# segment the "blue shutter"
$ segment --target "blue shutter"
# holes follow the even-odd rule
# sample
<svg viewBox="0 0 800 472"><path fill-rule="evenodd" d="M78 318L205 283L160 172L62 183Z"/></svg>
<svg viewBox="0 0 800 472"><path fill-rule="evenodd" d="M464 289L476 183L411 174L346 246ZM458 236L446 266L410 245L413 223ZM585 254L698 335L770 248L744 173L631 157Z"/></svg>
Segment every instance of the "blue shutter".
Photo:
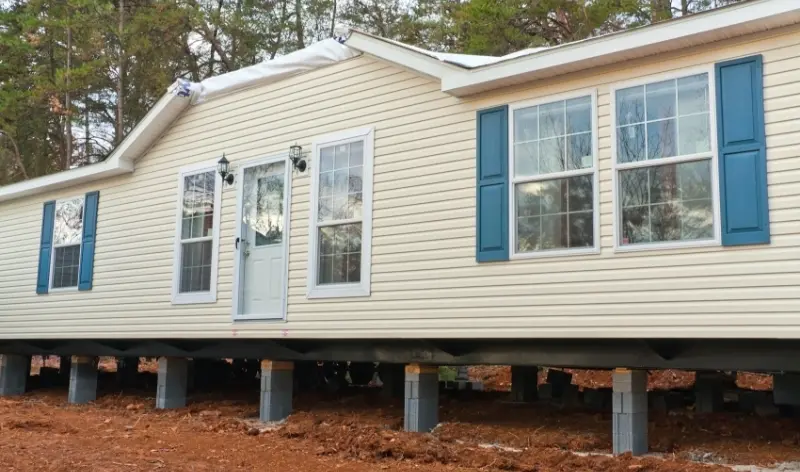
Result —
<svg viewBox="0 0 800 472"><path fill-rule="evenodd" d="M36 292L39 294L45 294L49 292L50 278L50 270L52 253L53 233L56 201L52 201L44 203L42 222L42 226L40 242L40 250Z"/></svg>
<svg viewBox="0 0 800 472"><path fill-rule="evenodd" d="M97 216L99 200L99 192L95 191L86 194L84 205L83 228L83 233L79 274L79 282L78 287L80 291L92 290L94 260L96 237L96 232Z"/></svg>
<svg viewBox="0 0 800 472"><path fill-rule="evenodd" d="M507 260L509 256L508 225L508 143L509 139L508 126L508 105L495 108L477 111L477 245L476 257L478 262Z"/></svg>
<svg viewBox="0 0 800 472"><path fill-rule="evenodd" d="M770 243L767 182L766 145L763 100L763 76L762 57L760 55L716 64L717 125L718 133L722 242L724 246Z"/></svg>

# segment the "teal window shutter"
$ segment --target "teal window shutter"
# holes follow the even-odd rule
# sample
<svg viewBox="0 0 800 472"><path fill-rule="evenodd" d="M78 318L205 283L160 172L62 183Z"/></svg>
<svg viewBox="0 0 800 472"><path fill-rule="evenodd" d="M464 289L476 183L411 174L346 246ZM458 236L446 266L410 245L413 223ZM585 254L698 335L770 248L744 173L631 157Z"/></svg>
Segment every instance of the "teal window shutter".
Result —
<svg viewBox="0 0 800 472"><path fill-rule="evenodd" d="M93 280L94 256L95 252L97 218L99 199L99 192L95 191L86 194L84 203L83 232L78 287L80 291L92 290Z"/></svg>
<svg viewBox="0 0 800 472"><path fill-rule="evenodd" d="M478 262L509 260L508 223L509 214L508 169L508 105L494 108L478 111L477 116L477 229L477 238L476 257Z"/></svg>
<svg viewBox="0 0 800 472"><path fill-rule="evenodd" d="M763 76L762 55L749 57L716 64L716 89L719 160L719 174L722 238L722 244L726 246L770 243L767 180L766 145L763 98Z"/></svg>
<svg viewBox="0 0 800 472"><path fill-rule="evenodd" d="M42 222L37 283L36 290L37 294L45 294L49 292L50 278L50 272L53 241L53 235L56 201L49 201L44 204Z"/></svg>

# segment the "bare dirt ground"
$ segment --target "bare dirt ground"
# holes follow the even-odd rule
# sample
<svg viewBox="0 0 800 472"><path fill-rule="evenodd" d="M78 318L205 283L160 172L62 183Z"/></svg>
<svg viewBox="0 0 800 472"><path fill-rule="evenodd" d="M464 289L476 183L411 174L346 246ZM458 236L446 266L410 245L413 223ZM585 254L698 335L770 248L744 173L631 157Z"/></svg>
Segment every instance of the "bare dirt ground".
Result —
<svg viewBox="0 0 800 472"><path fill-rule="evenodd" d="M728 470L724 467L690 462L686 458L704 456L727 463L766 465L800 459L800 423L795 419L767 419L735 413L695 415L689 410L650 416L650 448L663 458L577 456L574 451L609 453L611 448L611 414L561 409L551 404L520 405L508 403L505 392L462 392L441 396L440 425L431 435L402 432L403 399L387 399L375 388L349 389L340 395L304 394L295 398L295 412L284 425L268 429L258 423L258 384L243 389L191 395L189 408L171 411L155 411L154 391L121 392L103 389L96 403L86 406L66 405L66 389L40 389L14 399L0 399L0 469L12 471L202 471L267 470L279 472L312 471L492 471L620 471L686 472ZM587 382L603 372L575 371L574 381ZM101 370L114 370L113 361L101 363ZM155 363L148 363L141 371L155 371ZM494 376L502 376L505 368L495 368ZM672 379L672 374L656 374L656 378Z"/></svg>
<svg viewBox="0 0 800 472"><path fill-rule="evenodd" d="M486 389L494 391L511 391L511 374L509 366L473 366L468 369L471 379L483 382ZM662 390L692 388L695 381L695 373L677 370L661 370L650 372L648 380L648 390ZM605 370L589 370L563 369L573 375L572 383L582 388L610 388L612 384L612 372ZM764 391L772 389L772 375L738 372L736 382L739 388ZM539 372L539 384L545 383L547 373L544 369Z"/></svg>

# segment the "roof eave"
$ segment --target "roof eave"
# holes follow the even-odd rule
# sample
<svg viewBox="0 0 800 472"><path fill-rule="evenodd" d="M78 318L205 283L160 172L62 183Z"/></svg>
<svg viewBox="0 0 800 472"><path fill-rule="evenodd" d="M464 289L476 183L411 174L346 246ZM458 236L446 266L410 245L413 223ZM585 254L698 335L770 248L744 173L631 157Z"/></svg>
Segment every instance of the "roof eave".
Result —
<svg viewBox="0 0 800 472"><path fill-rule="evenodd" d="M383 60L431 77L442 80L447 76L464 71L461 67L442 61L418 51L387 41L382 38L356 30L351 30L350 34L345 42L347 46Z"/></svg>
<svg viewBox="0 0 800 472"><path fill-rule="evenodd" d="M800 23L800 3L795 0L761 0L736 5L663 23L580 42L470 70L445 75L442 79L442 91L458 96L463 96L510 85L552 77L576 71L709 43L724 39Z"/></svg>
<svg viewBox="0 0 800 472"><path fill-rule="evenodd" d="M178 81L170 87L168 91L152 108L105 161L31 179L0 187L0 203L59 189L133 172L136 160L148 150L169 126L189 105L192 93L186 82Z"/></svg>

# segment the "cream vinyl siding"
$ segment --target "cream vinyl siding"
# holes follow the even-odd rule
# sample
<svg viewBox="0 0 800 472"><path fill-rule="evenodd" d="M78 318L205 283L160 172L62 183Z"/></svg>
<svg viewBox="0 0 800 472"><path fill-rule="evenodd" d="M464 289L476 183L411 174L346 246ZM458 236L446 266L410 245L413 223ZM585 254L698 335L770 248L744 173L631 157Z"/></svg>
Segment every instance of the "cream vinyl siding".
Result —
<svg viewBox="0 0 800 472"><path fill-rule="evenodd" d="M794 27L659 56L463 98L442 94L439 82L364 56L266 86L241 91L189 108L136 165L136 173L0 205L0 338L296 338L687 337L800 338L800 28ZM767 246L716 247L623 253L613 253L610 87L619 82L761 53L764 57L769 197L772 243ZM295 141L308 151L315 136L365 127L375 128L374 192L371 297L306 300L310 173L293 173L290 238L288 322L231 322L231 299L237 190L223 189L217 304L175 306L171 302L178 169L226 154L234 165L245 159L285 153ZM475 258L475 110L594 87L598 94L600 254L477 264ZM35 295L42 202L100 190L94 287L91 291Z"/></svg>

